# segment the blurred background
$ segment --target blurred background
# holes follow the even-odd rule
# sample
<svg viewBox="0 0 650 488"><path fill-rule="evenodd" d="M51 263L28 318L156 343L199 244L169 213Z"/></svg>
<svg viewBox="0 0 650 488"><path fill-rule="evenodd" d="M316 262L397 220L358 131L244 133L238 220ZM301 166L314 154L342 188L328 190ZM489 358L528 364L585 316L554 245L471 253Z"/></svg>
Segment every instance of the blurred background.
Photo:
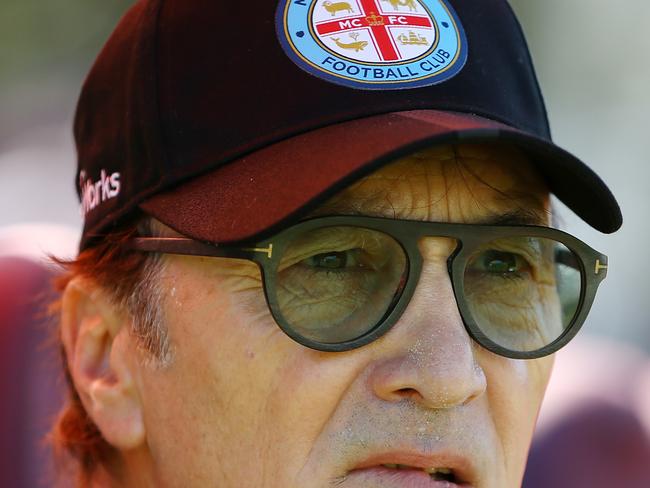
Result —
<svg viewBox="0 0 650 488"><path fill-rule="evenodd" d="M562 420L577 408L571 400L597 399L603 403L607 420L633 409L637 420L650 431L650 369L647 356L650 351L650 259L647 249L650 244L650 136L650 37L646 31L650 21L650 2L639 0L616 2L601 0L514 0L510 1L523 25L546 100L555 142L587 161L610 187L621 205L625 221L623 229L614 235L603 235L587 226L566 209L560 210L565 228L610 257L610 267L584 330L574 344L558 354L558 364L541 417L536 446L551 442L559 429L569 432ZM75 153L70 129L79 88L98 51L131 0L0 0L0 247L0 254L37 256L41 250L55 251L60 255L73 255L81 223L74 187ZM528 475L525 486L562 486L536 472ZM628 425L638 432L637 424Z"/></svg>

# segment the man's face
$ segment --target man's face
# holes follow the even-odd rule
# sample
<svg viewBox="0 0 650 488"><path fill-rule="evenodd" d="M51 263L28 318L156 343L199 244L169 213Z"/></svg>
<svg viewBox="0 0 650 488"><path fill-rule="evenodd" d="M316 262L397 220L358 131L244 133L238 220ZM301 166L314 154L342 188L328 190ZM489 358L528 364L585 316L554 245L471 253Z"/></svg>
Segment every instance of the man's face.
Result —
<svg viewBox="0 0 650 488"><path fill-rule="evenodd" d="M166 256L161 282L165 296L164 315L174 353L172 364L164 368L138 366L137 385L144 413L147 447L153 459L159 486L278 487L340 487L451 486L424 475L380 466L396 464L452 469L456 478L480 487L519 487L535 422L552 366L552 358L525 361L503 358L480 347L468 336L458 311L445 263L456 243L446 238L424 238L419 245L425 262L416 292L403 315L388 333L364 347L341 353L318 352L294 342L279 329L267 309L259 271L253 262L215 258ZM496 146L467 145L426 150L382 169L351 186L317 210L316 214L359 213L411 220L470 223L523 209L545 222L550 214L548 191L525 158L515 150Z"/></svg>

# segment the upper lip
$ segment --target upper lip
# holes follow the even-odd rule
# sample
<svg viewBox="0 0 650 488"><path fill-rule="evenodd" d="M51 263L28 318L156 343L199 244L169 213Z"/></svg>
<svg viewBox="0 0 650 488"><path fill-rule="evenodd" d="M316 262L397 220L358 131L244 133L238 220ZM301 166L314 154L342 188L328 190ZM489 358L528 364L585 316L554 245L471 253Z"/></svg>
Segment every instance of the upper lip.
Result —
<svg viewBox="0 0 650 488"><path fill-rule="evenodd" d="M405 465L420 469L437 468L448 468L452 470L457 481L461 483L474 485L476 481L476 469L470 459L458 453L443 451L431 453L426 453L415 451L386 451L388 452L375 453L370 455L355 465L351 472L357 470L388 464L396 464Z"/></svg>

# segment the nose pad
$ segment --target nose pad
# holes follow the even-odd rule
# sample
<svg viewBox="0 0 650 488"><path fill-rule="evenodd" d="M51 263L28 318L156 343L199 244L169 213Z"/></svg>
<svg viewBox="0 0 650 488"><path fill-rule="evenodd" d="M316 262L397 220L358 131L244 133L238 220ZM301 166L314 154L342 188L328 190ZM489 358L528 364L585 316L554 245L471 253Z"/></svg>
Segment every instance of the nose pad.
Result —
<svg viewBox="0 0 650 488"><path fill-rule="evenodd" d="M392 402L409 399L431 409L444 409L466 404L482 395L487 387L485 374L474 356L475 346L465 328L459 313L446 264L449 255L456 247L456 240L445 238L441 244L433 246L427 242L423 245L423 268L416 290L404 314L382 341L369 379L372 390L377 397Z"/></svg>

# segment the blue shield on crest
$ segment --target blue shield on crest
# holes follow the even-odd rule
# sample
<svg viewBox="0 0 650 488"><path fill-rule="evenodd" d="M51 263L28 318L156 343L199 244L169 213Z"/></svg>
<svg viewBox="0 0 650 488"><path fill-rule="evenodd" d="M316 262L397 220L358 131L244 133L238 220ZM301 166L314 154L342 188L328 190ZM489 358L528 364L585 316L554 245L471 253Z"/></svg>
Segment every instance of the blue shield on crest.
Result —
<svg viewBox="0 0 650 488"><path fill-rule="evenodd" d="M459 18L446 0L281 0L276 15L277 33L282 47L291 60L301 68L315 76L337 84L359 89L396 89L415 88L441 83L456 75L463 67L467 59L467 40Z"/></svg>

